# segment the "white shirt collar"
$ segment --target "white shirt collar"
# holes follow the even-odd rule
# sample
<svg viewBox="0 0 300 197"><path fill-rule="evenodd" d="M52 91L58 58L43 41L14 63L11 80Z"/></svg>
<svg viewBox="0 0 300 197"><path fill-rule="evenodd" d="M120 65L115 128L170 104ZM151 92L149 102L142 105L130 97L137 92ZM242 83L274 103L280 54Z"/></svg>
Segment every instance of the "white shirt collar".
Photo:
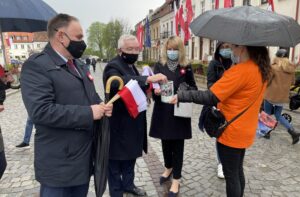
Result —
<svg viewBox="0 0 300 197"><path fill-rule="evenodd" d="M54 50L67 64L68 60L68 59L63 56L63 55L58 52L59 51Z"/></svg>

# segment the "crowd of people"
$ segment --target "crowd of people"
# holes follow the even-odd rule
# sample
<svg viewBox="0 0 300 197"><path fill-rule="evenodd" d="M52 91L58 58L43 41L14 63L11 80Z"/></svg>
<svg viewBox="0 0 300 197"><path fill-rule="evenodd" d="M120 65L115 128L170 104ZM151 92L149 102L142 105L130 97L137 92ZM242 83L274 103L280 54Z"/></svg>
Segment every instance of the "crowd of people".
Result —
<svg viewBox="0 0 300 197"><path fill-rule="evenodd" d="M86 59L85 63L78 60L82 55L86 47L83 37L83 31L78 19L66 14L59 14L49 21L47 30L49 42L41 53L34 54L23 64L21 81L22 85L21 92L28 115L24 140L17 147L29 147L31 133L34 125L36 129L35 140L34 163L36 180L41 184L40 197L82 197L87 196L90 180L93 173L95 132L104 116L109 117L110 137L108 160L108 180L109 192L112 197L122 197L125 192L138 196L147 196L146 192L134 184L134 170L137 158L142 156L143 151L147 154L147 131L146 112L141 112L135 119L130 115L124 102L120 99L111 104L105 104L96 91L87 66L92 65L95 73L96 59ZM293 144L298 143L300 134L281 115L283 104L288 101L288 88L294 81L295 67L288 60L286 51L280 50L272 63L267 48L260 46L242 46L231 43L218 42L213 60L209 64L207 75L207 90L198 90L194 77L193 70L186 57L184 44L179 36L170 36L164 44L160 60L154 65L154 76L141 76L135 65L141 50L137 37L130 35L122 35L118 42L118 54L106 66L103 72L103 83L105 84L111 76L118 76L126 83L132 79L136 80L144 93L151 88L152 83L165 83L172 80L175 94L169 102L163 102L160 88L152 89L154 107L150 127L149 137L160 139L165 169L158 178L161 185L171 180L171 186L168 193L169 197L179 196L184 156L184 141L192 138L191 118L174 115L174 106L191 102L204 105L199 121L199 126L202 131L205 123L202 117L209 106L216 106L228 121L244 110L242 114L223 130L222 134L216 140L218 178L225 178L227 197L240 197L244 195L245 181L243 166L246 151L254 142L262 102L266 112L271 114L273 109L276 118L292 136ZM5 169L6 164L3 141L0 129L0 179ZM5 89L9 86L9 82L0 79L0 112L4 110ZM111 86L110 99L118 92L119 84L114 81ZM283 94L275 94L279 89ZM281 81L289 79L288 84Z"/></svg>

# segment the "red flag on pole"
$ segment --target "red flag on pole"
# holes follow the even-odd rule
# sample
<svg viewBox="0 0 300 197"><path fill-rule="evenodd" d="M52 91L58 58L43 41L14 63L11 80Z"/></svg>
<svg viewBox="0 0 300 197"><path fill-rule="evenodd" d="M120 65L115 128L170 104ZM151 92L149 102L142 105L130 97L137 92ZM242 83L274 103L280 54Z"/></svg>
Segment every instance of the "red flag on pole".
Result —
<svg viewBox="0 0 300 197"><path fill-rule="evenodd" d="M187 19L186 17L188 24L193 20L193 15L194 15L193 11L192 4L191 0L186 0L186 4L187 14Z"/></svg>
<svg viewBox="0 0 300 197"><path fill-rule="evenodd" d="M232 0L224 0L224 8L228 8L232 7Z"/></svg>
<svg viewBox="0 0 300 197"><path fill-rule="evenodd" d="M137 37L141 50L143 47L143 27L141 23L138 25L136 36Z"/></svg>
<svg viewBox="0 0 300 197"><path fill-rule="evenodd" d="M215 9L219 9L219 0L215 0Z"/></svg>

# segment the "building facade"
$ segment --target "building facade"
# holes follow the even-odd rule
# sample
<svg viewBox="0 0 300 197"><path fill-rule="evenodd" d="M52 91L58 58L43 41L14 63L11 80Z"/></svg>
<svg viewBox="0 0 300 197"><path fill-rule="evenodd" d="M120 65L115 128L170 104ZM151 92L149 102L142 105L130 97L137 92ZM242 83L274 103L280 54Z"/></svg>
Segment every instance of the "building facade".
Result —
<svg viewBox="0 0 300 197"><path fill-rule="evenodd" d="M10 63L12 59L13 60L17 60L24 61L33 53L42 51L45 46L48 42L47 33L45 32L28 33L26 32L7 32L2 34L4 39L5 53L6 63ZM4 58L2 52L1 54L2 58L0 58L1 60L1 64L4 64Z"/></svg>
<svg viewBox="0 0 300 197"><path fill-rule="evenodd" d="M174 0L170 0L166 0L164 4L155 11L151 16L151 34L152 44L150 52L147 52L148 56L145 57L146 60L155 60L159 57L160 51L166 39L170 36L174 35L173 29L174 23L174 11L173 4ZM202 38L191 34L191 39L190 39L186 48L187 55L190 60L195 62L202 61L206 62L210 61L213 57L216 45L216 41L205 38ZM274 4L274 8L276 13L291 17L295 19L299 24L300 6L300 0L273 0ZM206 11L215 9L215 4L216 0L192 0L192 4L195 18ZM263 9L267 9L268 5L268 0L232 0L233 6L239 6L246 5L257 6ZM289 56L291 61L295 63L300 63L300 45L297 45L296 47L288 49L290 53ZM276 47L269 47L270 55L272 59L280 46ZM174 1L179 1L184 8L184 15L186 15L185 2L187 0L176 0ZM219 0L219 8L223 8L224 4L224 0ZM158 34L156 33L161 32Z"/></svg>

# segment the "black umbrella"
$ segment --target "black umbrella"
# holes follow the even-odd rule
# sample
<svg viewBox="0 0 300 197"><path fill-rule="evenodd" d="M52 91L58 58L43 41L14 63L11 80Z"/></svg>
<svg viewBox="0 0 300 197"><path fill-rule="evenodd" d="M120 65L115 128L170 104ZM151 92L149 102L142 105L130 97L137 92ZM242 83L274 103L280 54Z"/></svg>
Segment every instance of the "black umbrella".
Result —
<svg viewBox="0 0 300 197"><path fill-rule="evenodd" d="M193 33L197 36L204 37L225 42L241 45L256 46L273 46L292 47L296 45L300 42L300 26L293 18L275 13L270 11L261 9L257 7L247 6L242 6L240 7L226 8L215 10L205 12L192 21L190 27Z"/></svg>
<svg viewBox="0 0 300 197"><path fill-rule="evenodd" d="M4 43L4 38L3 40L2 32L30 32L47 31L47 23L49 19L53 17L57 14L51 7L41 0L0 0L0 34L2 38L2 43ZM3 46L3 53L5 50Z"/></svg>
<svg viewBox="0 0 300 197"><path fill-rule="evenodd" d="M109 122L109 118L105 116L102 119L101 123L102 123L97 130L96 134L96 149L94 173L94 180L96 195L97 197L101 197L103 194L106 188L107 178L107 169L109 157L110 134ZM120 77L116 76L112 76L107 80L105 92L105 103L112 103L119 98L120 98L118 94L116 94L109 102L109 99L111 84L114 80L119 82L119 90L123 89L124 84L123 80Z"/></svg>

